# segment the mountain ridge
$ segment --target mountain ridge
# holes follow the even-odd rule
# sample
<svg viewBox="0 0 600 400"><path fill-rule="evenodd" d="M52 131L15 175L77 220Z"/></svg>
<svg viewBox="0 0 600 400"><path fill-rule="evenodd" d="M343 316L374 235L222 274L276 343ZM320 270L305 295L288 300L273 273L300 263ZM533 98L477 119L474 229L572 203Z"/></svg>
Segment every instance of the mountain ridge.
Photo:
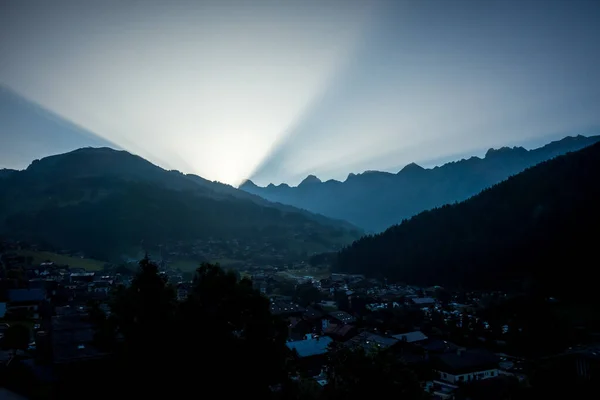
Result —
<svg viewBox="0 0 600 400"><path fill-rule="evenodd" d="M28 240L46 243L58 248L77 248L102 259L108 258L109 247L114 246L117 252L137 245L142 237L149 243L183 240L187 241L211 236L220 237L224 240L235 239L238 231L245 240L254 241L264 237L266 241L290 242L290 247L303 251L320 247L336 247L360 235L360 230L343 221L338 221L286 205L269 202L257 196L217 182L212 182L196 175L187 175L175 170L168 171L138 156L123 150L87 147L66 153L35 160L24 170L0 174L0 231Z"/></svg>
<svg viewBox="0 0 600 400"><path fill-rule="evenodd" d="M580 135L566 137L535 149L527 150L522 147L504 147L497 149L489 149L483 158L474 156L431 168L424 168L414 163L410 163L396 173L376 171L368 171L358 174L350 173L344 182L334 181L318 182L311 178L311 184L299 186L270 185L266 187L260 187L249 180L240 185L240 189L260 196L268 200L291 205L334 218L345 220L370 232L380 232L388 227L427 209L466 199L482 190L540 162L587 146L600 141L600 136L585 136Z"/></svg>
<svg viewBox="0 0 600 400"><path fill-rule="evenodd" d="M575 299L595 292L589 278L590 261L596 258L594 231L600 222L600 142L588 147L545 161L499 183L462 202L425 211L379 234L365 236L339 252L335 269L342 272L363 273L372 276L385 276L391 280L426 286L439 285L468 290L523 290L532 291L548 296L562 295L565 300Z"/></svg>

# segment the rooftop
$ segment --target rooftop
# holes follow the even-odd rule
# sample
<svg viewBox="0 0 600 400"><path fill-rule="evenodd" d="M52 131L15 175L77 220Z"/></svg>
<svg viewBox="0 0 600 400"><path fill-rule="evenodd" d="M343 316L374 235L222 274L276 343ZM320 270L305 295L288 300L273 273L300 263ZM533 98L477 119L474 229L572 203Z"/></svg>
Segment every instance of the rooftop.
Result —
<svg viewBox="0 0 600 400"><path fill-rule="evenodd" d="M334 335L342 337L346 336L353 328L354 330L354 326L346 324L342 325L331 324L326 328L325 332L328 334Z"/></svg>
<svg viewBox="0 0 600 400"><path fill-rule="evenodd" d="M438 361L437 369L446 372L463 373L479 371L489 369L497 368L499 360L493 353L483 350L477 350L473 349L460 352L446 353L439 356Z"/></svg>
<svg viewBox="0 0 600 400"><path fill-rule="evenodd" d="M9 289L8 292L9 302L26 302L43 301L45 298L45 291L41 289Z"/></svg>
<svg viewBox="0 0 600 400"><path fill-rule="evenodd" d="M350 346L361 346L366 349L373 348L373 347L378 348L384 349L392 346L399 342L394 338L381 336L373 333L367 332L362 332L346 342Z"/></svg>
<svg viewBox="0 0 600 400"><path fill-rule="evenodd" d="M336 311L329 313L330 316L344 323L352 323L356 321L356 320L353 316L346 312L342 311Z"/></svg>
<svg viewBox="0 0 600 400"><path fill-rule="evenodd" d="M320 311L310 306L306 308L304 315L304 316L309 319L317 319L323 317L323 313Z"/></svg>
<svg viewBox="0 0 600 400"><path fill-rule="evenodd" d="M327 353L329 344L333 341L330 337L325 336L321 337L314 338L291 342L286 343L286 346L291 350L295 350L301 358L313 356L320 355Z"/></svg>
<svg viewBox="0 0 600 400"><path fill-rule="evenodd" d="M304 313L306 310L302 307L295 303L281 300L275 300L271 301L270 308L271 313L275 315L286 314L300 313Z"/></svg>
<svg viewBox="0 0 600 400"><path fill-rule="evenodd" d="M412 298L412 301L416 304L433 304L435 303L435 299L428 297L424 297L426 298Z"/></svg>
<svg viewBox="0 0 600 400"><path fill-rule="evenodd" d="M392 337L398 340L403 341L410 343L422 341L428 339L428 337L420 331L412 331L414 332L410 332L393 335Z"/></svg>

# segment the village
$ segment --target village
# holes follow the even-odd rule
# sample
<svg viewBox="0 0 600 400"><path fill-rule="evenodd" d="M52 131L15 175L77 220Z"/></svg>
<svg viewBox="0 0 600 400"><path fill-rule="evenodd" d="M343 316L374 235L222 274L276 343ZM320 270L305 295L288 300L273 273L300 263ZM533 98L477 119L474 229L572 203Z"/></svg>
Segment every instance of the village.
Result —
<svg viewBox="0 0 600 400"><path fill-rule="evenodd" d="M424 391L439 399L460 398L467 386L470 398L490 399L517 386L527 387L544 359L543 368L552 368L587 379L597 373L600 352L593 346L572 347L543 357L530 358L513 345L523 330L523 326L508 318L490 316L484 311L491 305L506 302L513 295L500 292L476 293L455 293L438 286L424 288L407 285L393 284L363 276L327 272L327 267L300 263L287 267L257 266L236 271L240 278L251 279L253 287L269 299L271 312L285 321L288 328L288 348L301 369L294 378L306 381L317 389L326 386L327 355L332 342L351 348L361 347L368 351L388 352L401 360L416 373ZM4 368L12 362L19 362L51 381L55 369L67 364L107 356L94 346L94 326L90 318L90 304L96 304L105 312L110 313L109 301L112 291L120 285L130 285L132 272L122 268L107 268L101 271L90 271L75 265L61 265L51 262L34 263L18 253L13 245L5 243L0 258L1 287L0 296L0 339L3 345L0 360ZM178 300L184 300L192 284L181 273L163 266L162 273L175 288ZM27 327L28 340L15 338L7 332L15 325Z"/></svg>

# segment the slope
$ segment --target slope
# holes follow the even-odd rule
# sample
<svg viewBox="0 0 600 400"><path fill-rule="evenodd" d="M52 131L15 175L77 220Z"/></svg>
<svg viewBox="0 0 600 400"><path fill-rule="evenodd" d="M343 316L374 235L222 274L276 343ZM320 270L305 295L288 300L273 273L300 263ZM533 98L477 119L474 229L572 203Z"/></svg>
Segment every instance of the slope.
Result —
<svg viewBox="0 0 600 400"><path fill-rule="evenodd" d="M424 212L377 235L363 237L339 253L336 269L340 271L383 275L393 280L424 285L438 284L472 289L507 288L540 291L548 295L576 297L589 295L594 283L589 277L597 262L597 245L600 214L600 143L585 149L542 163L504 181L459 204L450 205Z"/></svg>
<svg viewBox="0 0 600 400"><path fill-rule="evenodd" d="M178 242L191 243L197 240L234 241L242 248L253 243L267 243L279 251L294 256L289 248L298 254L336 248L358 237L359 232L349 228L348 224L313 215L291 207L272 204L228 186L173 171L166 171L137 156L108 148L86 148L34 161L26 170L7 173L0 181L0 231L14 237L38 242L53 248L83 251L90 256L103 260L112 259L139 246L142 241L148 246Z"/></svg>
<svg viewBox="0 0 600 400"><path fill-rule="evenodd" d="M288 204L331 217L345 220L370 232L379 232L422 211L457 201L462 201L497 183L538 163L568 152L579 150L600 140L600 136L592 137L577 136L565 138L534 150L527 150L521 147L495 149L490 149L483 158L473 157L431 169L425 169L413 163L408 165L396 174L384 172L370 171L358 175L350 174L345 182L333 181L322 182L312 175L296 188L286 185L260 187L248 180L239 188L269 200Z"/></svg>

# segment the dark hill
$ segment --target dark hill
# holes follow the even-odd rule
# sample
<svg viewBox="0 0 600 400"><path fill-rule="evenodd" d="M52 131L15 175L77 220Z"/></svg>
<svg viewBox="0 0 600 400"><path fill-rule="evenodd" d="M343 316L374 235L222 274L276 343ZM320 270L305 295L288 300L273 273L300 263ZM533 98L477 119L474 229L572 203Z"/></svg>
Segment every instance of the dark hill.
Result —
<svg viewBox="0 0 600 400"><path fill-rule="evenodd" d="M426 211L377 235L363 237L339 253L336 267L339 271L386 276L392 280L428 286L434 284L466 289L524 289L542 292L546 295L569 297L590 296L596 283L590 278L597 265L600 218L600 143L587 148L544 162L502 182L461 203Z"/></svg>
<svg viewBox="0 0 600 400"><path fill-rule="evenodd" d="M137 156L108 148L84 148L75 151L34 161L26 170L5 172L0 180L0 232L12 237L33 241L55 248L82 251L93 257L107 260L123 254L131 254L133 249L139 249L142 242L147 246L177 242L192 243L198 240L235 241L239 247L269 245L291 256L339 247L358 237L360 232L345 222L333 220L288 206L275 204L227 185L174 171L167 171Z"/></svg>
<svg viewBox="0 0 600 400"><path fill-rule="evenodd" d="M268 200L287 204L331 217L345 220L370 232L380 232L393 225L422 211L446 204L464 200L495 184L536 164L571 151L579 150L600 140L600 136L592 137L577 136L565 138L534 150L527 150L521 147L495 149L490 149L483 158L473 157L431 169L425 169L414 163L408 165L395 174L387 172L370 171L360 174L350 174L345 182L331 181L321 182L317 177L310 176L296 188L285 185L260 187L249 181L242 185L241 189L260 196Z"/></svg>

